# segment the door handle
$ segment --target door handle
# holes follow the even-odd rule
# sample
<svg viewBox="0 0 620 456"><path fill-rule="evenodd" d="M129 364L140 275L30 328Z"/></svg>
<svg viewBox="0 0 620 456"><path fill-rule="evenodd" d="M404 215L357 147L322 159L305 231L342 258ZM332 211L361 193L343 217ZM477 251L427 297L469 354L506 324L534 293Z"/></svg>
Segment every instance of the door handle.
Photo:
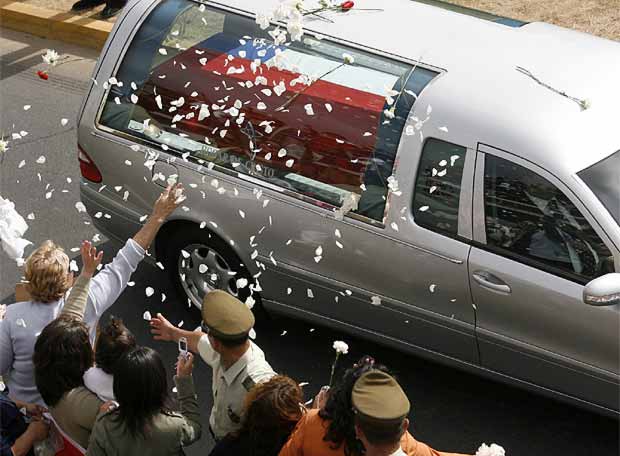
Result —
<svg viewBox="0 0 620 456"><path fill-rule="evenodd" d="M486 271L475 271L472 275L473 279L481 286L490 290L505 294L510 294L511 290L510 286L494 275Z"/></svg>

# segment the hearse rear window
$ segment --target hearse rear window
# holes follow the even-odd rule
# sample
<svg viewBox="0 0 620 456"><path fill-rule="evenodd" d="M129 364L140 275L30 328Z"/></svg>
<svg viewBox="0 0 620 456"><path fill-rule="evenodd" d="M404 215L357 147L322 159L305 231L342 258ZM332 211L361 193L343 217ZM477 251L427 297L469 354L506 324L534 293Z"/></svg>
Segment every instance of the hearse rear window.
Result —
<svg viewBox="0 0 620 456"><path fill-rule="evenodd" d="M388 177L392 174L398 143L410 110L418 95L437 73L428 69L364 52L306 33L300 42L280 42L274 26L262 31L253 18L218 10L185 0L166 0L151 13L134 38L114 78L99 121L102 126L156 144L167 153L175 153L210 167L215 165L283 188L316 204L333 209L352 199L358 202L357 214L382 222L386 205Z"/></svg>

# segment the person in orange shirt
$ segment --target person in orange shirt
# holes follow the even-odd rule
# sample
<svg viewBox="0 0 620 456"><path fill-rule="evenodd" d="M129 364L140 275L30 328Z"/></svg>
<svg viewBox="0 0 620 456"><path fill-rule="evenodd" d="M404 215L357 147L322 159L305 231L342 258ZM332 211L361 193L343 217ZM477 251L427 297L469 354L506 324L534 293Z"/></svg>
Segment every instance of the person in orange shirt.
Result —
<svg viewBox="0 0 620 456"><path fill-rule="evenodd" d="M314 408L307 411L297 425L291 436L280 452L278 456L361 456L367 454L367 450L356 432L354 407L352 401L352 391L357 380L370 371L375 371L387 374L387 367L375 363L373 358L365 356L351 368L346 371L341 382L329 392L322 390L316 398ZM418 441L406 430L408 425L408 420L403 422L403 432L400 438L400 447L407 456L458 456L458 454L438 452L427 445ZM403 419L405 421L408 410Z"/></svg>

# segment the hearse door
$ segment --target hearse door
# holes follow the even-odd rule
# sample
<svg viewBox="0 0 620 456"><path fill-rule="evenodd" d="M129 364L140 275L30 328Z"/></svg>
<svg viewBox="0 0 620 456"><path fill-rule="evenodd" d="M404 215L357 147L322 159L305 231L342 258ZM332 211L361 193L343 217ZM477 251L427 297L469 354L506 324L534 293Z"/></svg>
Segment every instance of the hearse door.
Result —
<svg viewBox="0 0 620 456"><path fill-rule="evenodd" d="M618 329L620 325L618 306L598 307L586 305L582 300L584 284L601 275L613 271L614 256L618 253L587 210L574 195L554 176L531 163L506 152L480 145L476 165L474 203L474 243L469 260L470 279L473 298L477 309L477 334L480 347L481 365L512 377L617 410L620 336Z"/></svg>

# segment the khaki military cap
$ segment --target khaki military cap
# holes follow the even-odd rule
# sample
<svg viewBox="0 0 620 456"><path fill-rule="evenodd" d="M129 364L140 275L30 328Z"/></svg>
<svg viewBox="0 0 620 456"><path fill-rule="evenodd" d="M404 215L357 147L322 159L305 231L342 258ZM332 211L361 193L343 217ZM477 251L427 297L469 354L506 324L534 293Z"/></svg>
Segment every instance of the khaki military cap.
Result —
<svg viewBox="0 0 620 456"><path fill-rule="evenodd" d="M225 291L219 290L215 290L206 294L203 300L202 307L202 315L204 324L212 335L221 339L233 339L240 338L247 335L254 325L255 321L252 311L243 303Z"/></svg>
<svg viewBox="0 0 620 456"><path fill-rule="evenodd" d="M404 417L409 413L410 407L410 403L406 395L400 386L393 377L379 370L370 370L361 376L354 385L352 392L352 403L357 412L367 417L379 420L395 420Z"/></svg>

